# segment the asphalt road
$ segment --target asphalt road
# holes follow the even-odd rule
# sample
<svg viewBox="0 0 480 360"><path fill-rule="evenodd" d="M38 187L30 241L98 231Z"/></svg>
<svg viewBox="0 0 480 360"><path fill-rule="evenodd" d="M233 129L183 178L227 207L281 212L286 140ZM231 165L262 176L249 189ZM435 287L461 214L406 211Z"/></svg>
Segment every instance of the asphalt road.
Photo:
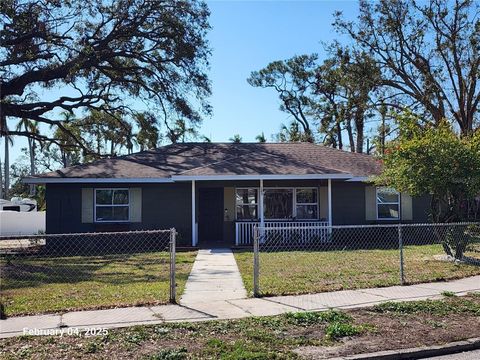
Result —
<svg viewBox="0 0 480 360"><path fill-rule="evenodd" d="M480 350L475 350L473 351L466 352L455 354L447 355L435 357L426 358L426 359L435 360L479 360L480 358Z"/></svg>

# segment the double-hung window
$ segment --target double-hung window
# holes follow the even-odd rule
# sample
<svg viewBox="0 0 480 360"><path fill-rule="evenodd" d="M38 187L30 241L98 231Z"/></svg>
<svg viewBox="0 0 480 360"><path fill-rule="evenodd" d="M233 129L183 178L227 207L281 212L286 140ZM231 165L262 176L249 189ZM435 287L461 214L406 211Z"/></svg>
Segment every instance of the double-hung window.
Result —
<svg viewBox="0 0 480 360"><path fill-rule="evenodd" d="M129 189L95 189L95 222L128 222L130 214L129 195Z"/></svg>
<svg viewBox="0 0 480 360"><path fill-rule="evenodd" d="M376 191L377 218L380 220L396 220L400 219L400 193L395 190L391 188L383 187L379 187Z"/></svg>
<svg viewBox="0 0 480 360"><path fill-rule="evenodd" d="M236 220L256 220L259 218L258 211L258 189L254 188L240 188L236 190Z"/></svg>
<svg viewBox="0 0 480 360"><path fill-rule="evenodd" d="M296 219L318 219L318 197L317 188L296 188Z"/></svg>

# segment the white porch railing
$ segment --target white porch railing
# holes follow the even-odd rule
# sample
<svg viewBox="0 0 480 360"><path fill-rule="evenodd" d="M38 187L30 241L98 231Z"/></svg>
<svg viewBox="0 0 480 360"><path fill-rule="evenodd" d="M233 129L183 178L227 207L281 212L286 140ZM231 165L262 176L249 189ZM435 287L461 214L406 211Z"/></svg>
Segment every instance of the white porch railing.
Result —
<svg viewBox="0 0 480 360"><path fill-rule="evenodd" d="M270 229L279 228L279 231L286 235L293 230L300 231L300 236L306 240L311 237L319 237L323 236L327 237L329 223L325 221L265 221L264 224L265 229ZM260 226L260 221L249 221L247 222L236 222L235 227L235 231L236 237L235 244L240 246L245 245L252 245L254 236L254 226Z"/></svg>

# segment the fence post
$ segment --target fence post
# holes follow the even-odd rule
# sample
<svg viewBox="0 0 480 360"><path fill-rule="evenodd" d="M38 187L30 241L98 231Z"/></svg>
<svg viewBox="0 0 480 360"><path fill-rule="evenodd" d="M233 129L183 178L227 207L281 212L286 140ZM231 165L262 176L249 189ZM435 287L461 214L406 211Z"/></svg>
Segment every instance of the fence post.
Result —
<svg viewBox="0 0 480 360"><path fill-rule="evenodd" d="M169 246L170 254L170 303L176 303L176 283L175 279L176 279L175 273L176 267L176 229L171 227L170 232L170 243L169 241L170 248Z"/></svg>
<svg viewBox="0 0 480 360"><path fill-rule="evenodd" d="M258 297L259 295L259 238L260 236L258 227L255 224L254 229L253 249L254 251L254 264L253 273L254 271L253 278L253 287L254 297Z"/></svg>
<svg viewBox="0 0 480 360"><path fill-rule="evenodd" d="M400 284L403 285L404 285L405 280L404 279L404 266L403 247L403 242L402 227L400 223L398 226L398 236L399 246L400 266Z"/></svg>

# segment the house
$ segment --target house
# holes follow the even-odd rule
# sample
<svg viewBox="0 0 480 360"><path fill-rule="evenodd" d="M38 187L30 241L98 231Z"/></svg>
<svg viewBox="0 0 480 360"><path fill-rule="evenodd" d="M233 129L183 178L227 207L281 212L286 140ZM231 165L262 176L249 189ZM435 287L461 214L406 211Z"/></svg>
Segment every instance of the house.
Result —
<svg viewBox="0 0 480 360"><path fill-rule="evenodd" d="M120 157L103 159L87 164L70 167L26 179L27 183L45 184L47 209L46 233L61 233L134 230L176 228L179 234L178 242L182 245L251 245L253 225L276 226L323 226L345 224L364 224L406 222L426 222L428 218L429 197L413 198L386 188L372 186L368 181L371 176L380 173L381 165L373 156L349 152L309 143L179 143Z"/></svg>

